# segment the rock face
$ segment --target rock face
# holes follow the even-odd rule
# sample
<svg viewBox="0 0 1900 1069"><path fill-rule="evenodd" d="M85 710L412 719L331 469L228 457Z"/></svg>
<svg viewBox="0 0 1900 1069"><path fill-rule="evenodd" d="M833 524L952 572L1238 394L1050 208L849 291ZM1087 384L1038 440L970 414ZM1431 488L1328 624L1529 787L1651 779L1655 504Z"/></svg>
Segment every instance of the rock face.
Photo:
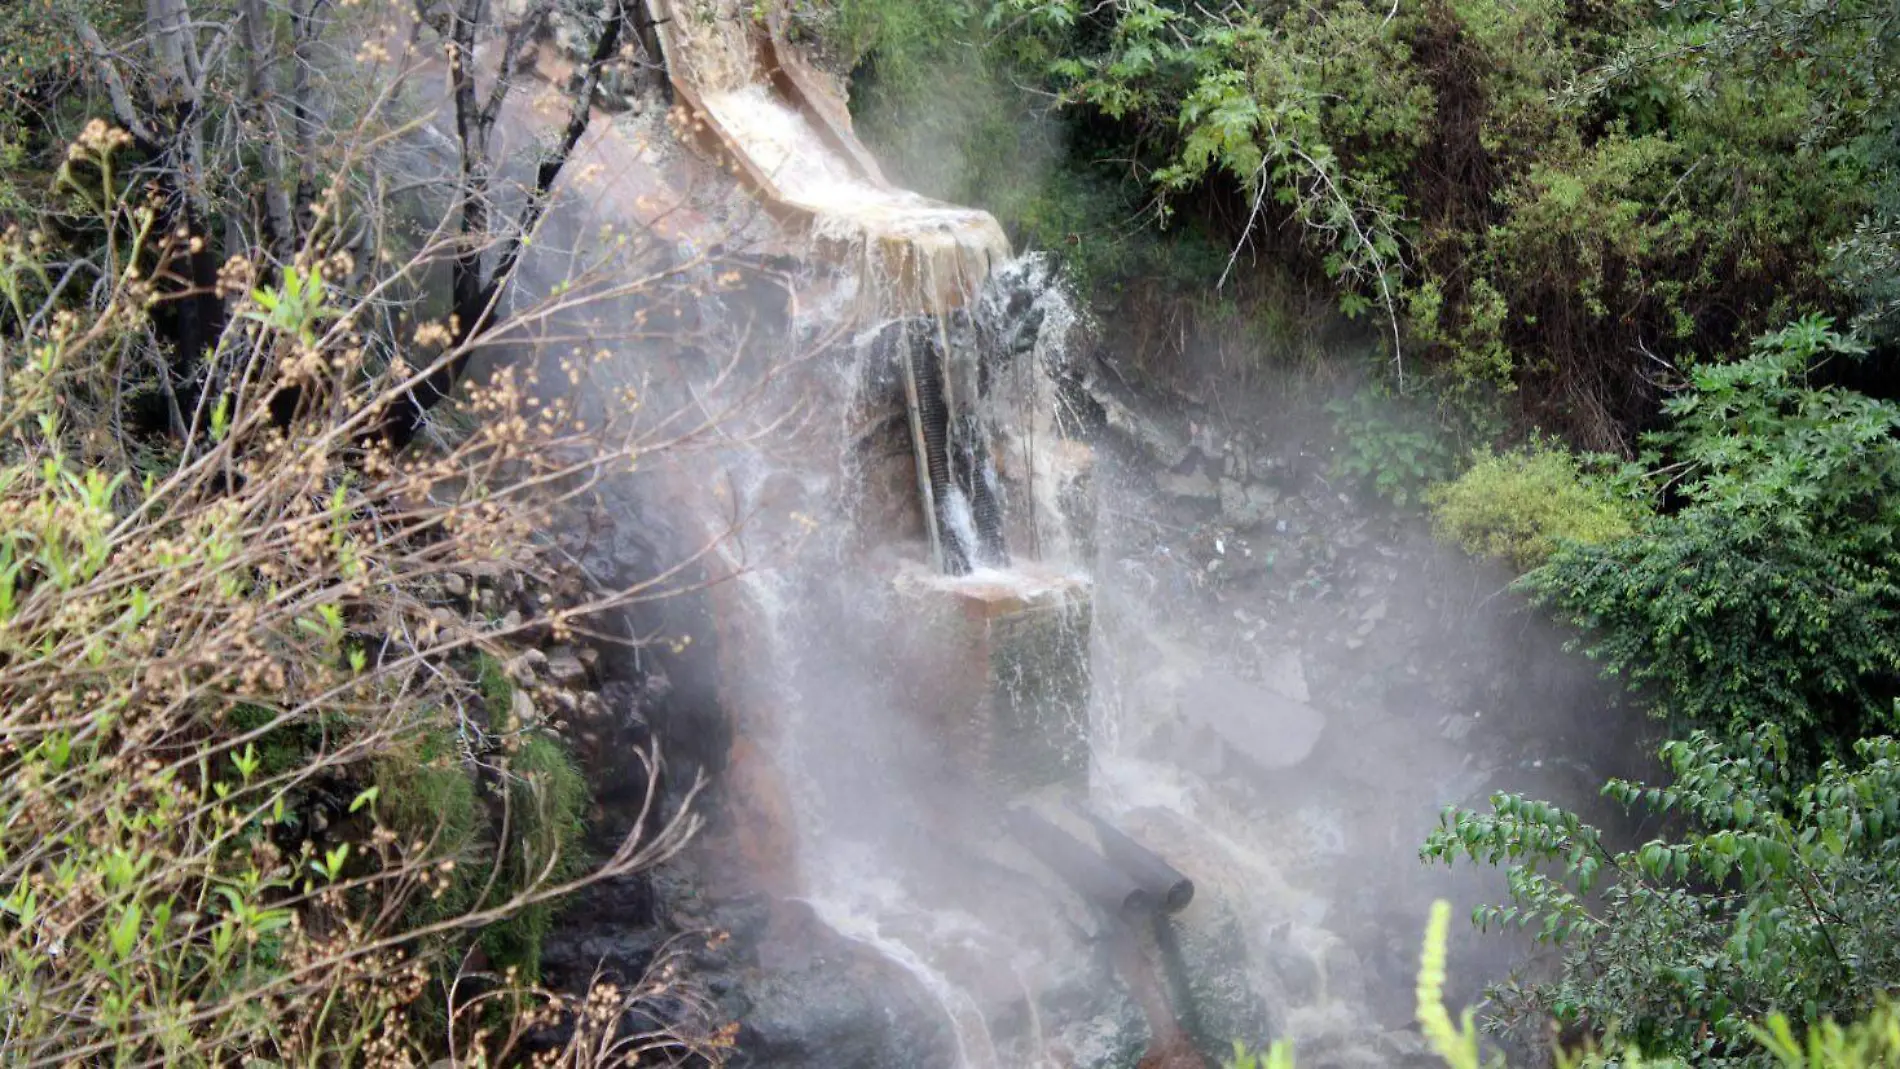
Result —
<svg viewBox="0 0 1900 1069"><path fill-rule="evenodd" d="M1293 768L1307 760L1325 733L1327 717L1309 703L1298 652L1290 649L1262 659L1252 680L1212 663L1200 652L1150 636L1148 649L1130 656L1147 667L1134 693L1137 721L1154 734L1157 755L1179 762L1201 777L1216 778L1233 774L1257 775Z"/></svg>
<svg viewBox="0 0 1900 1069"><path fill-rule="evenodd" d="M1196 880L1196 903L1176 920L1182 960L1210 1052L1231 1039L1292 1038L1301 1066L1429 1065L1409 1027L1419 932L1432 898L1481 901L1497 892L1470 874L1419 869L1415 850L1445 804L1481 805L1490 790L1526 791L1589 810L1607 766L1586 777L1565 772L1551 754L1631 752L1637 719L1604 718L1616 699L1561 651L1561 636L1496 591L1508 581L1435 542L1422 515L1355 496L1330 468L1333 423L1303 384L1278 382L1252 399L1231 389L1216 402L1183 396L1138 398L1109 370L1083 378L1100 413L1101 482L1117 494L1096 576L1097 689L1104 692L1097 736L1114 748L1099 759L1104 784L1130 812L1169 815L1159 841L1179 844L1173 863ZM1521 948L1476 937L1451 945L1452 1006L1476 1004L1484 985L1520 963Z"/></svg>
<svg viewBox="0 0 1900 1069"><path fill-rule="evenodd" d="M1086 395L1099 406L1108 429L1151 458L1157 467L1173 470L1185 463L1194 447L1192 429L1185 417L1153 404L1121 384L1112 374L1097 370L1084 377Z"/></svg>
<svg viewBox="0 0 1900 1069"><path fill-rule="evenodd" d="M542 954L543 978L555 987L583 991L598 970L626 984L638 981L669 934L661 925L651 881L642 873L601 882L584 890L561 914L544 940Z"/></svg>

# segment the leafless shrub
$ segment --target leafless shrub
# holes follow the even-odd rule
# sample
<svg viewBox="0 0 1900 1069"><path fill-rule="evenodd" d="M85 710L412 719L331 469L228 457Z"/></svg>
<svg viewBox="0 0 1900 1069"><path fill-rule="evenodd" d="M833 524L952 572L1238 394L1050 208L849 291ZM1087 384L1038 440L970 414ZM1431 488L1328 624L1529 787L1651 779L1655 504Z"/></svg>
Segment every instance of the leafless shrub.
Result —
<svg viewBox="0 0 1900 1069"><path fill-rule="evenodd" d="M579 873L559 845L535 847L520 881L494 876L529 848L507 831L547 816L549 785L516 759L551 728L481 702L469 663L533 626L562 636L601 612L664 593L713 543L632 588L585 591L528 620L482 620L441 597L441 577L474 569L550 575L558 565L546 533L605 479L718 432L739 403L660 413L629 392L591 422L534 386L532 371L505 367L467 396L468 426L425 448L395 449L379 428L430 377L507 334L407 321L388 305L406 282L469 247L430 241L404 261L358 263L342 230L313 227L288 261L258 270L269 251L226 259L216 281L230 315L204 357L197 398L172 408L183 433L157 449L115 424L125 386L124 355L146 345L167 302L205 296L177 266L203 250L190 225L166 228L165 190L140 191L115 172L129 136L96 122L79 138L61 178L67 211L87 216L95 240L82 269L100 281L82 300L43 235L13 228L0 241L0 760L0 1045L10 1063L220 1064L256 1057L284 1064L425 1064L448 1048L456 1064L484 1064L520 1055L530 1033L561 1023L565 1038L534 1060L575 1066L717 1057L728 1042L668 952L638 984L569 995L542 990L512 974L459 978L444 992L434 969L457 938L598 880L638 871L676 852L699 826L690 809L659 811L659 754L648 754L648 792L629 833L603 860ZM394 827L368 770L431 732L453 737L458 761L493 789L502 832L484 857L446 831ZM579 300L620 298L665 283L668 273L571 280L548 305L510 316L511 330L555 322ZM439 908L469 864L488 867L465 907ZM570 361L576 384L592 371Z"/></svg>

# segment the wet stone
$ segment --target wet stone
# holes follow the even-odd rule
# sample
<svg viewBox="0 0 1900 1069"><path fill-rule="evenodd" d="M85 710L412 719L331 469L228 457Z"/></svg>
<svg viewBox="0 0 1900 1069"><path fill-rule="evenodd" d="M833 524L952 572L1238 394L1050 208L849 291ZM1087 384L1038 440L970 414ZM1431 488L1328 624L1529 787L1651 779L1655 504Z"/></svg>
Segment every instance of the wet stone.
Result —
<svg viewBox="0 0 1900 1069"><path fill-rule="evenodd" d="M1263 484L1250 484L1236 478L1222 478L1219 487L1219 499L1223 518L1238 527L1249 528L1257 526L1269 518L1280 496L1279 491Z"/></svg>
<svg viewBox="0 0 1900 1069"><path fill-rule="evenodd" d="M1209 671L1185 681L1180 693L1180 712L1186 721L1218 735L1237 756L1265 771L1298 765L1312 752L1325 728L1325 716L1302 701L1225 672Z"/></svg>
<svg viewBox="0 0 1900 1069"><path fill-rule="evenodd" d="M1165 494L1171 497L1196 501L1213 501L1219 498L1220 490L1212 479L1197 467L1184 474L1165 472L1156 477L1157 486Z"/></svg>
<svg viewBox="0 0 1900 1069"><path fill-rule="evenodd" d="M581 683L586 679L587 669L578 656L570 651L558 651L547 658L546 668L549 678L558 685L569 686Z"/></svg>

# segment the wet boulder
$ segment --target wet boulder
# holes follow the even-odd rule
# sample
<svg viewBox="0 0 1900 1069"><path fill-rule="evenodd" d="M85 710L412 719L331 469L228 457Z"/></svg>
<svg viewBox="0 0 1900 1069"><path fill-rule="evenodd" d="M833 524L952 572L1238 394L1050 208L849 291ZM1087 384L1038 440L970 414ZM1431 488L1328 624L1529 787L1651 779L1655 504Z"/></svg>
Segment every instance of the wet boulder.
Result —
<svg viewBox="0 0 1900 1069"><path fill-rule="evenodd" d="M802 902L778 901L762 911L756 901L716 905L706 920L733 933L729 959L703 971L703 979L721 995L721 1009L741 1026L728 1065L740 1069L949 1069L958 1064L958 1042L945 1011L928 990L900 965L829 928Z"/></svg>
<svg viewBox="0 0 1900 1069"><path fill-rule="evenodd" d="M1294 767L1310 755L1325 729L1325 716L1309 704L1266 686L1223 671L1209 669L1182 680L1176 692L1180 717L1192 731L1215 737L1238 759L1262 771Z"/></svg>
<svg viewBox="0 0 1900 1069"><path fill-rule="evenodd" d="M1254 1049L1263 1049L1274 1039L1283 1035L1291 1005L1276 973L1255 967L1248 954L1247 927L1231 903L1212 893L1198 898L1186 911L1157 927L1157 943L1164 969L1168 972L1176 1016L1201 1050L1226 1050L1237 1040Z"/></svg>

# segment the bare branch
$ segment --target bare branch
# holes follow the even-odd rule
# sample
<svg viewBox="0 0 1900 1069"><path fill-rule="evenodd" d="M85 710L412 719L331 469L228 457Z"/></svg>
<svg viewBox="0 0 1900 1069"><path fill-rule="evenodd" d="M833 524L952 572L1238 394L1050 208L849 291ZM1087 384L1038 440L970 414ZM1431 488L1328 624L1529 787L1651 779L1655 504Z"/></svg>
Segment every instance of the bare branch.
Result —
<svg viewBox="0 0 1900 1069"><path fill-rule="evenodd" d="M124 80L109 50L90 21L77 6L67 8L68 16L83 46L94 61L95 68L106 88L115 119L147 151L156 151L157 139L134 105Z"/></svg>

